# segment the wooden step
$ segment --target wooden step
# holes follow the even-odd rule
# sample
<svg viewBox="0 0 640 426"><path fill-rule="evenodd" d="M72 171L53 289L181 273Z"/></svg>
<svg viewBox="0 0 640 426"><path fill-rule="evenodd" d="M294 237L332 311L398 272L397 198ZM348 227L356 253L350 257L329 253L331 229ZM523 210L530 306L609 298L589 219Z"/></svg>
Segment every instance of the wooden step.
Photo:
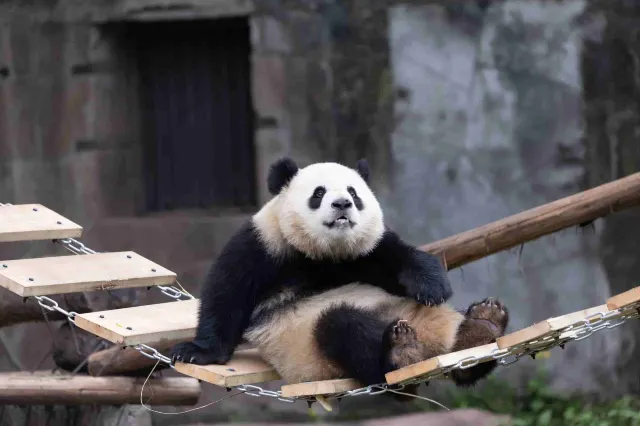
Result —
<svg viewBox="0 0 640 426"><path fill-rule="evenodd" d="M176 274L133 252L118 252L84 255L72 255L53 257L0 261L0 285L17 294L24 297L90 291L172 284L176 278Z"/></svg>
<svg viewBox="0 0 640 426"><path fill-rule="evenodd" d="M156 343L166 341L177 341L186 340L194 337L197 324L199 299L191 299L192 300L177 301L112 310L81 314L76 315L75 320L77 326L87 331L114 343L128 346L142 343L152 346Z"/></svg>
<svg viewBox="0 0 640 426"><path fill-rule="evenodd" d="M627 291L611 297L607 301L607 307L611 310L618 309L622 309L633 308L640 303L640 286Z"/></svg>
<svg viewBox="0 0 640 426"><path fill-rule="evenodd" d="M83 231L82 227L53 211L39 204L27 204L23 205L0 206L0 242L10 242L44 240L53 239L76 238L80 237Z"/></svg>
<svg viewBox="0 0 640 426"><path fill-rule="evenodd" d="M245 350L236 351L232 358L227 364L221 365L211 365L203 366L192 364L177 362L175 364L175 370L188 376L222 387L230 387L248 384L261 383L280 379L279 375L272 366L266 363L260 356L256 349L249 349Z"/></svg>
<svg viewBox="0 0 640 426"><path fill-rule="evenodd" d="M497 339L497 344L500 349L511 347L533 341L537 341L546 337L558 334L568 326L579 323L591 316L600 313L607 313L609 309L606 304L578 311L568 314L548 319L537 323L528 327L503 336Z"/></svg>
<svg viewBox="0 0 640 426"><path fill-rule="evenodd" d="M477 357L482 363L492 359L492 353L498 349L497 343L486 344L472 348L446 354L439 356L390 372L385 375L388 384L402 384L415 379L424 377L431 374L438 373L438 370L446 369L454 366L461 361L471 357Z"/></svg>
<svg viewBox="0 0 640 426"><path fill-rule="evenodd" d="M281 387L282 397L310 397L320 395L324 396L336 394L354 390L364 387L364 386L354 379L346 378L348 379L341 379L318 381L284 385Z"/></svg>

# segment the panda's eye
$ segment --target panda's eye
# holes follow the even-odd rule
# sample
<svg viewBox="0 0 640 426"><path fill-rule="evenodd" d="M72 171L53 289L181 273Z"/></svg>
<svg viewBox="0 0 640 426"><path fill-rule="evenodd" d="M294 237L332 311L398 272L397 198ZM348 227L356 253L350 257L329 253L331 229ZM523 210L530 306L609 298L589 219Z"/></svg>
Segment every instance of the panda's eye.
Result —
<svg viewBox="0 0 640 426"><path fill-rule="evenodd" d="M358 197L357 196L357 194L354 188L350 186L347 189L348 193L354 198Z"/></svg>
<svg viewBox="0 0 640 426"><path fill-rule="evenodd" d="M326 192L326 190L322 187L318 187L314 190L313 197L318 198L322 198Z"/></svg>

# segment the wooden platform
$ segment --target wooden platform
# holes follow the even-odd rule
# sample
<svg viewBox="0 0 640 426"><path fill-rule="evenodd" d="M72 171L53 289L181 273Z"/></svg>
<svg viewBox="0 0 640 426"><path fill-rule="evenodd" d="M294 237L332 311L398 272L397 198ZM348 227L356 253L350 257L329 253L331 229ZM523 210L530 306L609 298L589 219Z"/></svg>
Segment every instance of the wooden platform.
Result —
<svg viewBox="0 0 640 426"><path fill-rule="evenodd" d="M249 349L236 352L233 357L227 364L202 366L177 362L175 364L175 370L183 374L223 387L229 387L247 384L260 383L280 379L280 377L273 367L268 364L263 360L255 349Z"/></svg>
<svg viewBox="0 0 640 426"><path fill-rule="evenodd" d="M133 345L142 343L149 345L164 341L177 341L189 339L194 337L197 324L199 299L181 301L173 301L164 303L75 315L75 321L77 326L109 341L123 345Z"/></svg>
<svg viewBox="0 0 640 426"><path fill-rule="evenodd" d="M81 236L83 231L82 227L53 211L39 204L24 204L26 205L4 206L0 206L0 242L32 241L39 240L73 238L77 238Z"/></svg>
<svg viewBox="0 0 640 426"><path fill-rule="evenodd" d="M53 257L4 261L0 261L0 285L17 294L24 297L122 288L172 284L176 279L176 274L163 267L152 262L134 252L118 252L111 253L84 255L73 255Z"/></svg>

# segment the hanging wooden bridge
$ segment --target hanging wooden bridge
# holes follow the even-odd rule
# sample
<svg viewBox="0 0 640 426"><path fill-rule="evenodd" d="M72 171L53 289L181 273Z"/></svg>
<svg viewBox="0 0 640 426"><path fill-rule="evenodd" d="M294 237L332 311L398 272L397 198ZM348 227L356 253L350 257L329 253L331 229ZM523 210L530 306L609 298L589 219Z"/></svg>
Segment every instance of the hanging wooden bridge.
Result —
<svg viewBox="0 0 640 426"><path fill-rule="evenodd" d="M0 203L0 242L53 240L79 256L62 256L0 261L0 285L27 300L34 300L46 311L61 314L77 327L115 344L110 348L90 354L88 361L89 375L60 376L39 372L35 374L22 372L0 375L0 403L29 404L65 404L69 403L120 404L140 402L141 378L117 376L157 362L169 364L167 353L172 345L195 337L198 301L180 286L175 273L132 251L97 253L78 241L83 231L81 226L39 204L12 205ZM262 359L254 349L238 350L227 364L202 366L177 362L173 368L186 377L153 379L149 382L155 390L150 405L188 405L196 403L200 393L199 379L225 388L236 388L249 394L273 397L290 402L301 400L322 402L342 397L385 392L390 385L404 385L446 378L451 370L469 368L483 362L494 360L505 366L521 358L586 338L596 332L619 326L630 319L637 318L640 311L640 286L602 301L601 305L542 321L499 338L495 343L443 355L388 373L385 383L364 387L353 379L284 384L279 391L264 390L258 384L281 379L276 371ZM569 227L586 223L615 212L640 205L640 172L630 176L421 247L441 257L447 268L451 269ZM79 313L66 311L48 296L72 293L130 288L155 287L174 300L162 303L96 312Z"/></svg>

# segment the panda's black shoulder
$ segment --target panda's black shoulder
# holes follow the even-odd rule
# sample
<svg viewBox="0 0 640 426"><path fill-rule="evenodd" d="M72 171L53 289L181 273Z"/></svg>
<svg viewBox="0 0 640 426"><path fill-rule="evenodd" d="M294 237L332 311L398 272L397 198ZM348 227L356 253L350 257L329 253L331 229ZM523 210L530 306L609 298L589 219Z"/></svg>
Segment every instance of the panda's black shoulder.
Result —
<svg viewBox="0 0 640 426"><path fill-rule="evenodd" d="M265 259L268 257L267 249L260 240L259 233L254 224L252 219L248 219L235 232L226 244L221 254L221 257L233 257L238 256L238 261L244 263L252 260Z"/></svg>

